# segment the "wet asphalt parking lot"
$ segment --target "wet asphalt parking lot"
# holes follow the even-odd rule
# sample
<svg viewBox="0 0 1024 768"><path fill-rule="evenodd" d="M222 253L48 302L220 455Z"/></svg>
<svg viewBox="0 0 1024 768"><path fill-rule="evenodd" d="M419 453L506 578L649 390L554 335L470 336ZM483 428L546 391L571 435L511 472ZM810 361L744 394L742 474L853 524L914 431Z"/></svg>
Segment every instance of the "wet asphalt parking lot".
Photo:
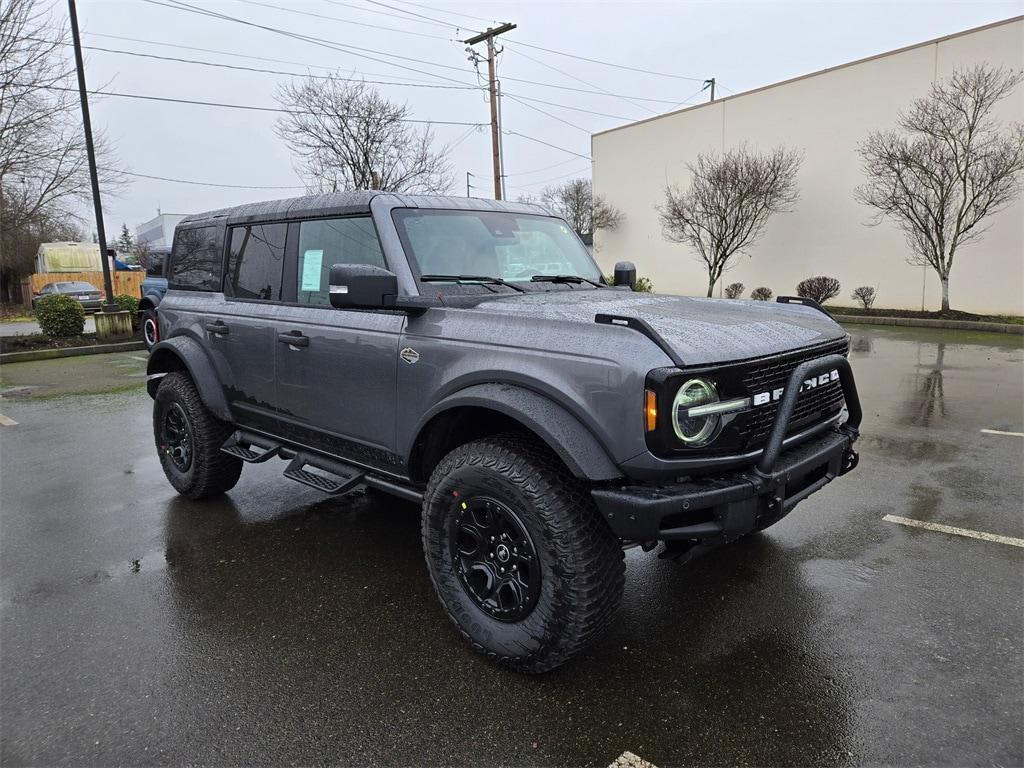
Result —
<svg viewBox="0 0 1024 768"><path fill-rule="evenodd" d="M626 749L659 765L1022 765L1024 547L900 525L882 518L891 515L1021 539L1024 535L1024 437L980 431L1024 432L1024 359L1019 336L852 327L854 366L865 409L860 468L806 501L780 525L682 566L631 549L623 608L610 634L576 661L542 677L524 677L498 669L465 648L435 602L420 550L418 508L374 493L335 501L282 478L283 462L246 467L238 487L219 501L194 503L176 497L160 472L149 429L150 400L140 388L100 395L49 396L69 389L62 361L4 367L0 413L17 425L0 426L0 760L5 765L221 764L466 765L607 765ZM144 364L130 357L89 364L108 367L108 389L125 390Z"/></svg>

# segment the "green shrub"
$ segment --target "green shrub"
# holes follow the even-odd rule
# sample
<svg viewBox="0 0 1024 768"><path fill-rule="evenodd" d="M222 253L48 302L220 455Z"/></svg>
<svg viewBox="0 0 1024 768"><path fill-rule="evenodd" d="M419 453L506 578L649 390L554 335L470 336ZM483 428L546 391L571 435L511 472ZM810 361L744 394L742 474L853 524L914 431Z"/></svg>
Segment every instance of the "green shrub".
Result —
<svg viewBox="0 0 1024 768"><path fill-rule="evenodd" d="M653 292L653 282L647 277L638 276L633 290L636 292L643 292L648 293ZM605 278L606 283L611 286L615 286L614 275L607 275Z"/></svg>
<svg viewBox="0 0 1024 768"><path fill-rule="evenodd" d="M61 337L78 336L82 334L84 329L85 315L82 305L75 299L63 294L49 294L39 299L35 305L36 318L43 333L50 337Z"/></svg>
<svg viewBox="0 0 1024 768"><path fill-rule="evenodd" d="M114 300L120 310L129 312L131 316L132 328L137 331L140 327L138 314L140 299L131 295L125 294L119 294L114 297Z"/></svg>

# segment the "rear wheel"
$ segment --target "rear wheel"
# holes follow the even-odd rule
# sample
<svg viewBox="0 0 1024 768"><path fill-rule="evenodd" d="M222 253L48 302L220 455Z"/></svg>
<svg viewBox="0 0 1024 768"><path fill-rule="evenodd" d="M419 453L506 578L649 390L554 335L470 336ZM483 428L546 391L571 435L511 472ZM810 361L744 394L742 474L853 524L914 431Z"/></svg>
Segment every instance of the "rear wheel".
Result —
<svg viewBox="0 0 1024 768"><path fill-rule="evenodd" d="M625 578L622 547L596 510L587 488L562 468L554 455L535 441L512 435L478 440L455 449L442 460L431 477L424 500L423 539L430 575L448 616L473 648L502 664L529 673L545 672L567 661L599 636L611 621L620 603Z"/></svg>
<svg viewBox="0 0 1024 768"><path fill-rule="evenodd" d="M242 461L220 451L221 447L234 430L233 426L217 418L206 408L188 375L182 372L171 372L162 378L154 402L153 422L155 441L162 467L167 478L178 493L192 499L201 499L219 495L234 487L241 473Z"/></svg>
<svg viewBox="0 0 1024 768"><path fill-rule="evenodd" d="M151 349L159 340L159 331L156 310L152 308L142 311L142 325L143 339L147 349Z"/></svg>

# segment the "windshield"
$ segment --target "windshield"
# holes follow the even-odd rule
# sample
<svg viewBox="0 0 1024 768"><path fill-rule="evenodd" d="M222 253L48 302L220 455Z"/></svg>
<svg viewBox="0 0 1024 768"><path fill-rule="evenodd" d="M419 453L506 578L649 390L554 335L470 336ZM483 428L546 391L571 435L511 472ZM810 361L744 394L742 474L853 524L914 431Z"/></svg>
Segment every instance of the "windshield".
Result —
<svg viewBox="0 0 1024 768"><path fill-rule="evenodd" d="M530 283L535 276L573 276L598 282L601 273L586 248L564 222L555 218L537 215L486 211L460 211L409 209L396 209L394 219L407 254L418 269L420 276L440 275L489 277L515 283Z"/></svg>

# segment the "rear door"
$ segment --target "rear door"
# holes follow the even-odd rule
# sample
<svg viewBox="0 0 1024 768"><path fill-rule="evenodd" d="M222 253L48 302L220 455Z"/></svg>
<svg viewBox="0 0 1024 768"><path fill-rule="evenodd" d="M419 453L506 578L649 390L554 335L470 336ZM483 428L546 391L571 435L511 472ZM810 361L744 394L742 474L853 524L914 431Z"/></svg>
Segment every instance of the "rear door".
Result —
<svg viewBox="0 0 1024 768"><path fill-rule="evenodd" d="M292 439L342 457L377 466L392 466L395 462L395 403L398 350L406 315L394 310L340 310L330 307L328 281L330 267L337 263L387 265L370 215L293 222L294 245L286 279L294 288L294 300L276 311L277 396Z"/></svg>

